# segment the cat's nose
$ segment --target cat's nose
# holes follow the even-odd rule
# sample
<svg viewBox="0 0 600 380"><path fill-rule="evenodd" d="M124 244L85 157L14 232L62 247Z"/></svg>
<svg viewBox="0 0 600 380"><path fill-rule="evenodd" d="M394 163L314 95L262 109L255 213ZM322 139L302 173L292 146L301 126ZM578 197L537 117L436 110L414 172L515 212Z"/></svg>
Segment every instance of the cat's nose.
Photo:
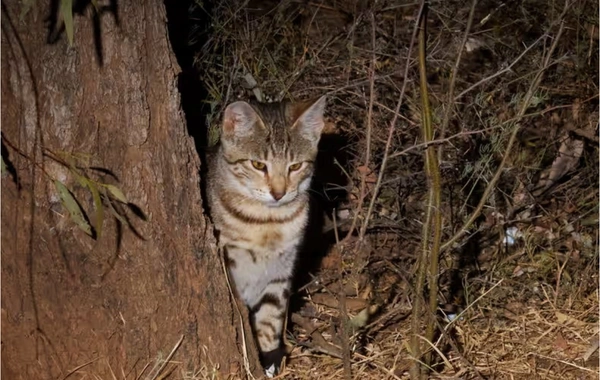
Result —
<svg viewBox="0 0 600 380"><path fill-rule="evenodd" d="M275 200L278 201L285 196L286 193L285 190L280 190L272 189L270 193Z"/></svg>
<svg viewBox="0 0 600 380"><path fill-rule="evenodd" d="M270 182L270 192L274 200L278 201L284 197L286 193L286 180L284 176L278 175L273 175Z"/></svg>

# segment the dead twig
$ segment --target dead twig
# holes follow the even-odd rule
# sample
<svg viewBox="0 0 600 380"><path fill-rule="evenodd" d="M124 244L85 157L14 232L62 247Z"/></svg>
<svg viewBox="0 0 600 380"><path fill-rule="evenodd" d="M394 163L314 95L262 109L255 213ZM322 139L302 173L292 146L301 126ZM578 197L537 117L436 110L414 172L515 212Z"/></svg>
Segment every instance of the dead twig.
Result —
<svg viewBox="0 0 600 380"><path fill-rule="evenodd" d="M446 106L444 116L440 130L439 139L443 139L445 135L455 104L454 96L455 84L460 63L471 28L475 11L475 8L478 0L473 0L470 9L466 28L459 48L458 53L451 75L447 99L448 99L448 103ZM438 150L438 162L442 160L443 152L443 144Z"/></svg>
<svg viewBox="0 0 600 380"><path fill-rule="evenodd" d="M369 101L366 124L367 128L366 133L366 139L365 143L366 147L365 157L363 165L365 169L361 176L361 178L357 208L350 228L344 240L347 240L351 235L355 229L362 205L366 196L366 182L369 171L371 151L371 138L373 126L373 107L375 95L375 73L377 61L375 50L376 46L375 40L376 36L376 26L373 12L371 13L372 37L371 43L373 48L371 63L369 70ZM363 241L365 227L368 222L369 216L368 212L363 222L363 228L361 228L359 235L359 242ZM372 194L372 199L375 199L376 193Z"/></svg>
<svg viewBox="0 0 600 380"><path fill-rule="evenodd" d="M178 342L175 345L169 354L163 361L163 362L156 372L151 378L151 380L155 380L160 378L159 377L165 368L170 362L170 361L180 346L184 339L184 335L182 335Z"/></svg>
<svg viewBox="0 0 600 380"><path fill-rule="evenodd" d="M342 348L342 356L344 372L344 375L347 380L351 380L352 378L351 357L349 339L349 329L347 312L346 307L346 295L344 290L344 286L342 281L340 281L339 303L339 307L341 323L341 329L340 340ZM342 273L342 269L340 269L340 276Z"/></svg>
<svg viewBox="0 0 600 380"><path fill-rule="evenodd" d="M403 103L406 88L408 81L404 80L395 110L394 111L394 115L388 129L388 134L384 151L381 167L379 170L377 181L373 190L372 196L363 223L361 230L361 235L363 238L366 231L370 217L373 211L376 200L382 185L384 173L390 156L389 151L392 144L392 139L395 133L397 121L400 113L400 109ZM416 23L412 34L404 69L403 78L407 78L409 70L412 51L418 30L418 23ZM425 3L422 1L417 19L420 17Z"/></svg>
<svg viewBox="0 0 600 380"><path fill-rule="evenodd" d="M343 355L340 348L326 341L326 340L313 324L310 321L295 313L291 317L293 323L303 328L306 332L312 339L312 344L308 344L304 343L303 345L308 347L315 351L320 352L343 360Z"/></svg>
<svg viewBox="0 0 600 380"><path fill-rule="evenodd" d="M515 142L520 129L518 124L514 123L503 157L493 177L484 191L477 206L468 219L458 231L445 243L441 246L441 252L448 249L464 235L479 216L484 206L495 187L502 174L507 162L511 156L510 153ZM564 10L559 17L560 23L559 29L547 54L542 67L532 82L524 98L520 109L517 116L522 118L529 106L532 98L540 83L544 73L551 63L550 60L564 29L564 17L569 7L569 3L566 1ZM550 37L547 32L534 43L535 45L540 39ZM549 28L549 30L557 24L554 22ZM524 55L522 53L518 59ZM461 93L457 98L463 95ZM530 46L526 51L531 48Z"/></svg>
<svg viewBox="0 0 600 380"><path fill-rule="evenodd" d="M521 53L512 63L503 69L487 77L482 79L465 90L455 97L454 101L457 101L470 91L483 84L490 81L495 78L507 72L510 72L516 63L517 63L532 49L540 42L547 37L546 33L541 36Z"/></svg>

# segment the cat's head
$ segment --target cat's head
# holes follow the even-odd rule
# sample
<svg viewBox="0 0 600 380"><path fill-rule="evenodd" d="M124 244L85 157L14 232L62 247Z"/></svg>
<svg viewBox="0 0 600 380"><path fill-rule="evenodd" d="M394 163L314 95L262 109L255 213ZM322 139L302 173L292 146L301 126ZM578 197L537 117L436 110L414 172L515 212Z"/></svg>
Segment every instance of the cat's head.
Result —
<svg viewBox="0 0 600 380"><path fill-rule="evenodd" d="M287 102L264 104L250 104L242 101L234 102L227 107L224 113L221 135L222 154L226 163L224 170L229 170L231 175L226 176L237 191L268 206L277 206L289 203L308 190L317 153L317 148L324 125L323 113L326 101L324 96L315 101L296 103Z"/></svg>

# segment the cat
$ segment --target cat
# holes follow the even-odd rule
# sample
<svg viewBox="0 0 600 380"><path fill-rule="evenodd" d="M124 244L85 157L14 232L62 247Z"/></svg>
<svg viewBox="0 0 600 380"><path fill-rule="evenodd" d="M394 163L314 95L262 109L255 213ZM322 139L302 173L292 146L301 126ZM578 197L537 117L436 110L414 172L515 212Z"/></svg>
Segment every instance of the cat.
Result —
<svg viewBox="0 0 600 380"><path fill-rule="evenodd" d="M227 106L223 116L219 146L209 159L208 167L207 196L211 217L218 234L219 243L237 294L249 309L254 335L258 344L262 364L269 378L277 373L285 353L282 337L298 250L303 240L309 213L309 189L314 169L318 145L324 125L324 110L327 99L323 96L315 101L266 103L237 101Z"/></svg>

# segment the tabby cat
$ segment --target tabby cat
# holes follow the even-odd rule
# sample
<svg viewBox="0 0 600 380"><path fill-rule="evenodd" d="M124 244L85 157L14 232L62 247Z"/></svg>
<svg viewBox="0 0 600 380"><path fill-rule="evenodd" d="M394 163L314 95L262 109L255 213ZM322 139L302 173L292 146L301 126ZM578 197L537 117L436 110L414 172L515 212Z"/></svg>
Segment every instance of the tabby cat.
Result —
<svg viewBox="0 0 600 380"><path fill-rule="evenodd" d="M277 372L285 352L282 337L294 267L299 247L303 239L309 211L309 189L318 145L324 125L323 115L326 99L322 97L315 101L299 103L285 102L267 104L238 101L229 105L224 112L219 148L209 160L207 192L212 219L219 234L219 243L238 295L249 308L255 336L267 375L272 376Z"/></svg>

